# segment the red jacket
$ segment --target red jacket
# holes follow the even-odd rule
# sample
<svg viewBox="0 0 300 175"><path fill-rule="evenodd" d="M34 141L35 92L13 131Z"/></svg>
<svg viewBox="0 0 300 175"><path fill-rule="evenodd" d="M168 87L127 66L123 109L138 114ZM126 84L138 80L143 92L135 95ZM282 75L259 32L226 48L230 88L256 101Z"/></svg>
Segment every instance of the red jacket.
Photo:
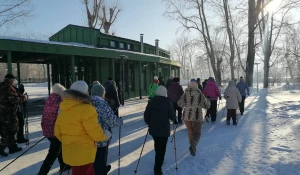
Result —
<svg viewBox="0 0 300 175"><path fill-rule="evenodd" d="M221 97L220 91L217 85L214 81L209 80L207 83L207 84L204 89L204 95L207 97L211 97L208 99L212 100L216 100Z"/></svg>

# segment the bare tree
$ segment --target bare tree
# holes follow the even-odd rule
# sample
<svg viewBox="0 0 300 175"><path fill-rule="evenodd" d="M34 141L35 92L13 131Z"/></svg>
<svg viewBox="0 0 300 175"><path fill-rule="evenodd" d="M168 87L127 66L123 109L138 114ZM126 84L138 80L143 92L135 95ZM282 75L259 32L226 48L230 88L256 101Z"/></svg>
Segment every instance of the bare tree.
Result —
<svg viewBox="0 0 300 175"><path fill-rule="evenodd" d="M22 22L26 19L32 14L34 7L31 2L31 0L0 0L0 28L4 25L14 22L18 22L18 23Z"/></svg>
<svg viewBox="0 0 300 175"><path fill-rule="evenodd" d="M100 28L104 27L103 28L105 33L108 34L109 34L110 29L111 27L114 23L118 16L121 11L121 9L120 7L117 3L111 7L109 7L108 11L105 4L102 9L103 15L104 16L100 17L101 22L101 26ZM112 35L114 35L114 32L112 32ZM108 12L109 16L107 14Z"/></svg>
<svg viewBox="0 0 300 175"><path fill-rule="evenodd" d="M87 17L87 21L89 29L90 28L96 28L96 26L101 24L101 22L99 22L101 10L101 8L104 4L103 5L104 0L82 0L82 2L85 6Z"/></svg>

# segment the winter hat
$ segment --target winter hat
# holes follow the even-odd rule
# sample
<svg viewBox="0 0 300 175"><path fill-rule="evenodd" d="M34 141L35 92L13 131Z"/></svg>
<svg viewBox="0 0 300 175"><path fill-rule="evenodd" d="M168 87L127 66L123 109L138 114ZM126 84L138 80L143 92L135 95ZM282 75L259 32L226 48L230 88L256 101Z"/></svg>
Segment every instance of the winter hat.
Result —
<svg viewBox="0 0 300 175"><path fill-rule="evenodd" d="M97 85L95 84L101 85L99 81L94 81L92 84L92 86Z"/></svg>
<svg viewBox="0 0 300 175"><path fill-rule="evenodd" d="M192 82L196 82L197 83L196 79L193 78L189 81Z"/></svg>
<svg viewBox="0 0 300 175"><path fill-rule="evenodd" d="M154 76L154 80L158 80L158 77L156 76Z"/></svg>
<svg viewBox="0 0 300 175"><path fill-rule="evenodd" d="M173 80L173 82L179 82L181 80L177 77L174 77Z"/></svg>
<svg viewBox="0 0 300 175"><path fill-rule="evenodd" d="M167 97L167 90L164 86L160 85L157 89L156 92L156 96L160 96Z"/></svg>
<svg viewBox="0 0 300 175"><path fill-rule="evenodd" d="M63 92L66 90L65 87L58 83L57 83L53 85L52 88L52 93L54 93L58 95L62 96Z"/></svg>
<svg viewBox="0 0 300 175"><path fill-rule="evenodd" d="M93 86L91 90L91 95L94 95L101 96L105 93L105 89L101 84L97 84Z"/></svg>
<svg viewBox="0 0 300 175"><path fill-rule="evenodd" d="M72 84L70 88L72 90L77 91L84 94L88 94L88 88L89 90L87 83L85 81L81 80L79 81L77 81Z"/></svg>
<svg viewBox="0 0 300 175"><path fill-rule="evenodd" d="M7 79L14 80L15 78L15 76L11 74L7 74L5 77L5 79Z"/></svg>
<svg viewBox="0 0 300 175"><path fill-rule="evenodd" d="M159 80L158 79L154 79L154 83L159 84Z"/></svg>
<svg viewBox="0 0 300 175"><path fill-rule="evenodd" d="M216 80L212 77L208 77L210 78L207 80L214 81Z"/></svg>

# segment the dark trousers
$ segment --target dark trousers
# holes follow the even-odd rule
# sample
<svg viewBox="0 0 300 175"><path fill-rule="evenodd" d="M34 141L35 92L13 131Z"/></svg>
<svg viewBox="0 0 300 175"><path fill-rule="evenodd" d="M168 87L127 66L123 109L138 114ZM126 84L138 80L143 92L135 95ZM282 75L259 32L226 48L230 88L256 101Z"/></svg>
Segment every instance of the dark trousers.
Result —
<svg viewBox="0 0 300 175"><path fill-rule="evenodd" d="M107 167L106 169L107 163L107 157L108 149L108 145L105 147L98 147L97 150L95 161L93 165L94 166L95 174L96 175L106 175L107 173Z"/></svg>
<svg viewBox="0 0 300 175"><path fill-rule="evenodd" d="M80 166L73 166L72 169L72 175L95 175L95 170L94 172L93 164L91 163L89 164L88 164Z"/></svg>
<svg viewBox="0 0 300 175"><path fill-rule="evenodd" d="M236 124L236 109L227 109L227 121L231 122L230 121L231 117L233 121L233 124Z"/></svg>
<svg viewBox="0 0 300 175"><path fill-rule="evenodd" d="M47 175L49 172L53 164L56 159L57 157L60 165L60 169L63 170L65 167L66 166L63 161L61 147L61 142L56 138L48 138L48 139L50 142L50 147L47 155L42 165L38 174L39 175Z"/></svg>
<svg viewBox="0 0 300 175"><path fill-rule="evenodd" d="M245 113L244 112L244 108L246 96L242 96L242 100L240 104L239 102L239 109L241 114Z"/></svg>
<svg viewBox="0 0 300 175"><path fill-rule="evenodd" d="M217 113L217 100L210 100L211 104L210 108L207 110L207 114L205 115L209 115L209 113L211 117L211 121L216 121Z"/></svg>
<svg viewBox="0 0 300 175"><path fill-rule="evenodd" d="M182 110L184 110L180 107L179 107L177 103L173 103L174 111L175 109L175 115L177 110L178 112L178 120L177 120L180 124L182 121Z"/></svg>
<svg viewBox="0 0 300 175"><path fill-rule="evenodd" d="M24 118L21 114L19 115L18 116L19 128L17 134L17 140L21 140L24 139Z"/></svg>
<svg viewBox="0 0 300 175"><path fill-rule="evenodd" d="M155 159L154 172L159 173L161 173L162 169L162 167L164 160L166 149L168 138L169 137L154 137L153 135L154 143L155 153L156 153L155 155Z"/></svg>
<svg viewBox="0 0 300 175"><path fill-rule="evenodd" d="M17 147L15 139L15 135L16 135L18 129L17 124L17 117L17 115L14 121L12 121L12 124L7 125L5 118L8 117L12 117L8 115L10 114L0 114L0 135L1 139L0 146L0 151L3 151L7 146L10 150L12 148L16 148ZM5 116L6 115L8 116Z"/></svg>

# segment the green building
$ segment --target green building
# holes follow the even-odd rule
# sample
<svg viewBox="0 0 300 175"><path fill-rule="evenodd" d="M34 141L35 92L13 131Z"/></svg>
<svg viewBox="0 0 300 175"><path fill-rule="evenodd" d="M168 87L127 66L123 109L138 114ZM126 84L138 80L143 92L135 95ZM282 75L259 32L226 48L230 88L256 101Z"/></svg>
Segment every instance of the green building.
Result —
<svg viewBox="0 0 300 175"><path fill-rule="evenodd" d="M20 77L19 64L26 63L47 64L49 91L50 94L50 83L60 83L68 88L75 80L84 80L89 84L96 80L103 83L110 77L117 81L120 77L120 56L126 56L124 67L125 73L125 98L147 95L148 86L153 80L153 76L162 76L166 82L170 75L180 76L180 63L170 60L170 52L159 48L159 41L155 40L155 46L143 42L143 34L140 35L140 41L133 40L105 34L101 33L99 29L94 29L80 26L68 25L49 38L49 41L45 41L5 37L0 37L0 62L7 62L7 73L12 73L12 63L17 63L18 71L18 77Z"/></svg>

